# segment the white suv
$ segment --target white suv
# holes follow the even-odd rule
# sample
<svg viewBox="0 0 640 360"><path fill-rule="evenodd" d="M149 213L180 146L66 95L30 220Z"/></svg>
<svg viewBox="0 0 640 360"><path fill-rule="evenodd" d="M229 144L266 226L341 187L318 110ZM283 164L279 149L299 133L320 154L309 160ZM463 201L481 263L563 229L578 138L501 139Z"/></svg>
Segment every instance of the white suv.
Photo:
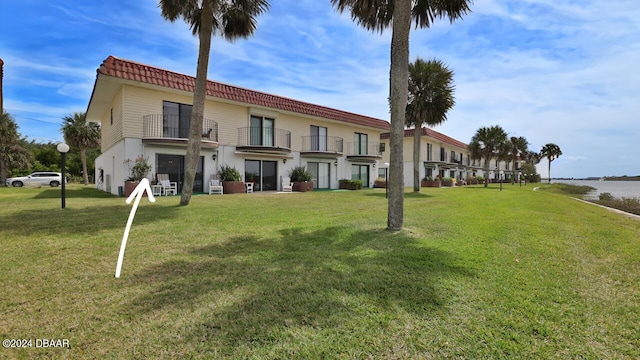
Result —
<svg viewBox="0 0 640 360"><path fill-rule="evenodd" d="M6 182L6 186L21 187L27 184L48 185L54 187L60 186L62 180L62 176L60 173L52 172L35 172L30 175L23 177L8 178Z"/></svg>

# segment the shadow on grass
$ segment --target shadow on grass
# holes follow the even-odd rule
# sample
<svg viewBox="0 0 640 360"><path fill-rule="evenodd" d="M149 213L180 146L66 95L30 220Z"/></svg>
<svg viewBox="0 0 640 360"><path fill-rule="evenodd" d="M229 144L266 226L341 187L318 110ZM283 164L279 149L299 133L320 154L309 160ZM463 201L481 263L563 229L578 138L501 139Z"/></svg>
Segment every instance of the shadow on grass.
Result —
<svg viewBox="0 0 640 360"><path fill-rule="evenodd" d="M433 195L429 195L424 193L404 192L404 198L424 198L433 197ZM386 196L385 192L380 193L374 192L368 192L364 195L368 196L381 198L385 198Z"/></svg>
<svg viewBox="0 0 640 360"><path fill-rule="evenodd" d="M0 228L3 235L69 234L84 233L89 233L116 228L124 230L132 205L127 205L123 198L122 205L96 206L77 209L68 207L64 209L59 208L51 209L24 210L0 218ZM175 219L178 206L163 206L153 205L151 206L139 206L136 212L134 224L140 224L156 222L163 222L169 219Z"/></svg>
<svg viewBox="0 0 640 360"><path fill-rule="evenodd" d="M65 189L65 198L112 198L117 197L110 193L98 190L94 188L82 187L83 188ZM33 199L42 199L61 198L61 187L58 187L45 190L37 194Z"/></svg>
<svg viewBox="0 0 640 360"><path fill-rule="evenodd" d="M279 237L266 239L249 236L232 237L228 242L192 249L190 260L175 260L158 265L125 279L128 288L150 283L154 289L124 305L123 311L140 315L159 310L198 307L206 311L202 322L190 330L194 339L214 338L218 341L235 346L248 342L260 342L287 327L311 327L317 329L340 328L347 332L350 326L380 326L404 312L417 316L426 316L447 304L449 293L443 284L462 276L474 276L470 271L455 264L455 260L449 253L422 246L419 241L401 233L391 233L383 230L354 231L344 227L330 227L314 232L306 232L299 228L282 229Z"/></svg>

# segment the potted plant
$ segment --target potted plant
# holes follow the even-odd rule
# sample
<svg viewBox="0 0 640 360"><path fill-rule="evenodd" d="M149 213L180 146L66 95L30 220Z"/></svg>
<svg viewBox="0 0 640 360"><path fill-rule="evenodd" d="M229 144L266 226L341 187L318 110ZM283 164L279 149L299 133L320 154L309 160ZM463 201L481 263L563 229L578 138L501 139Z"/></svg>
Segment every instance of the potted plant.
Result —
<svg viewBox="0 0 640 360"><path fill-rule="evenodd" d="M127 170L129 175L128 176L124 183L124 196L129 196L138 185L141 180L147 177L148 174L151 170L151 166L148 162L148 158L142 156L138 156L135 160L128 159L123 162L124 166ZM142 195L146 196L146 192Z"/></svg>
<svg viewBox="0 0 640 360"><path fill-rule="evenodd" d="M311 173L303 166L295 166L289 173L290 180L293 184L293 191L303 192L308 191L313 191L313 183L311 180Z"/></svg>
<svg viewBox="0 0 640 360"><path fill-rule="evenodd" d="M223 186L223 194L244 193L245 191L245 187L244 182L241 181L241 176L239 171L234 167L225 164L221 166L218 174Z"/></svg>
<svg viewBox="0 0 640 360"><path fill-rule="evenodd" d="M384 178L380 177L378 177L374 182L374 188L385 188L386 186L386 181Z"/></svg>
<svg viewBox="0 0 640 360"><path fill-rule="evenodd" d="M447 177L443 177L442 179L441 186L446 187L451 187L455 184L454 183L452 179L453 178Z"/></svg>
<svg viewBox="0 0 640 360"><path fill-rule="evenodd" d="M421 180L421 187L440 187L442 182L437 179L434 180L433 178L429 176L424 176L426 177Z"/></svg>

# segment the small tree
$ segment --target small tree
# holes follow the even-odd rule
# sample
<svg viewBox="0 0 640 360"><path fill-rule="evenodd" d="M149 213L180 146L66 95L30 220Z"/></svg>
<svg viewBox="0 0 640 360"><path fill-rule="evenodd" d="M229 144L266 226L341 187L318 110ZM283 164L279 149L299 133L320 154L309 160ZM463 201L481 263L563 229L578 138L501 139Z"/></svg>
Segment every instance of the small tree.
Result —
<svg viewBox="0 0 640 360"><path fill-rule="evenodd" d="M481 127L472 138L469 147L472 159L484 160L484 176L485 180L484 187L488 187L489 169L491 159L500 157L505 148L505 144L507 141L507 134L501 127L496 125L497 126L485 127Z"/></svg>
<svg viewBox="0 0 640 360"><path fill-rule="evenodd" d="M417 58L414 63L409 64L409 81L408 92L409 96L406 111L406 120L407 126L414 126L413 169L414 192L420 192L419 164L421 132L422 125L435 126L447 120L447 113L455 104L453 78L453 71L447 68L442 61L433 59L427 61Z"/></svg>
<svg viewBox="0 0 640 360"><path fill-rule="evenodd" d="M63 124L61 128L65 141L72 147L77 147L80 151L84 185L89 184L87 167L86 150L89 148L96 148L100 146L100 126L96 123L86 121L86 113L81 113L77 112L63 118Z"/></svg>
<svg viewBox="0 0 640 360"><path fill-rule="evenodd" d="M550 183L551 179L550 166L551 168L551 162L558 158L562 155L562 152L558 145L552 143L548 143L541 148L540 155L542 157L546 157L548 160L548 183Z"/></svg>
<svg viewBox="0 0 640 360"><path fill-rule="evenodd" d="M31 161L31 155L24 147L20 146L20 136L16 122L10 114L6 112L2 112L0 115L0 186L5 186L9 171L12 168L25 168L30 167Z"/></svg>

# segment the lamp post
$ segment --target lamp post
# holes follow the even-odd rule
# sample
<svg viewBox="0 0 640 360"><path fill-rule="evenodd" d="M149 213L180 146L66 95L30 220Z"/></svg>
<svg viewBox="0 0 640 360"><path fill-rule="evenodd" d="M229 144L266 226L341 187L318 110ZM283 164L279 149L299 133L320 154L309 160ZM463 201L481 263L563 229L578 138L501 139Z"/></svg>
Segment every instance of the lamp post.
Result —
<svg viewBox="0 0 640 360"><path fill-rule="evenodd" d="M62 175L61 184L62 188L61 197L61 208L64 209L65 207L66 187L65 189L66 181L66 173L65 169L66 165L66 154L69 150L69 146L64 142L57 145L57 149L61 154L61 171Z"/></svg>
<svg viewBox="0 0 640 360"><path fill-rule="evenodd" d="M388 199L388 173L389 165L391 165L387 162L384 163L385 169L385 198Z"/></svg>

